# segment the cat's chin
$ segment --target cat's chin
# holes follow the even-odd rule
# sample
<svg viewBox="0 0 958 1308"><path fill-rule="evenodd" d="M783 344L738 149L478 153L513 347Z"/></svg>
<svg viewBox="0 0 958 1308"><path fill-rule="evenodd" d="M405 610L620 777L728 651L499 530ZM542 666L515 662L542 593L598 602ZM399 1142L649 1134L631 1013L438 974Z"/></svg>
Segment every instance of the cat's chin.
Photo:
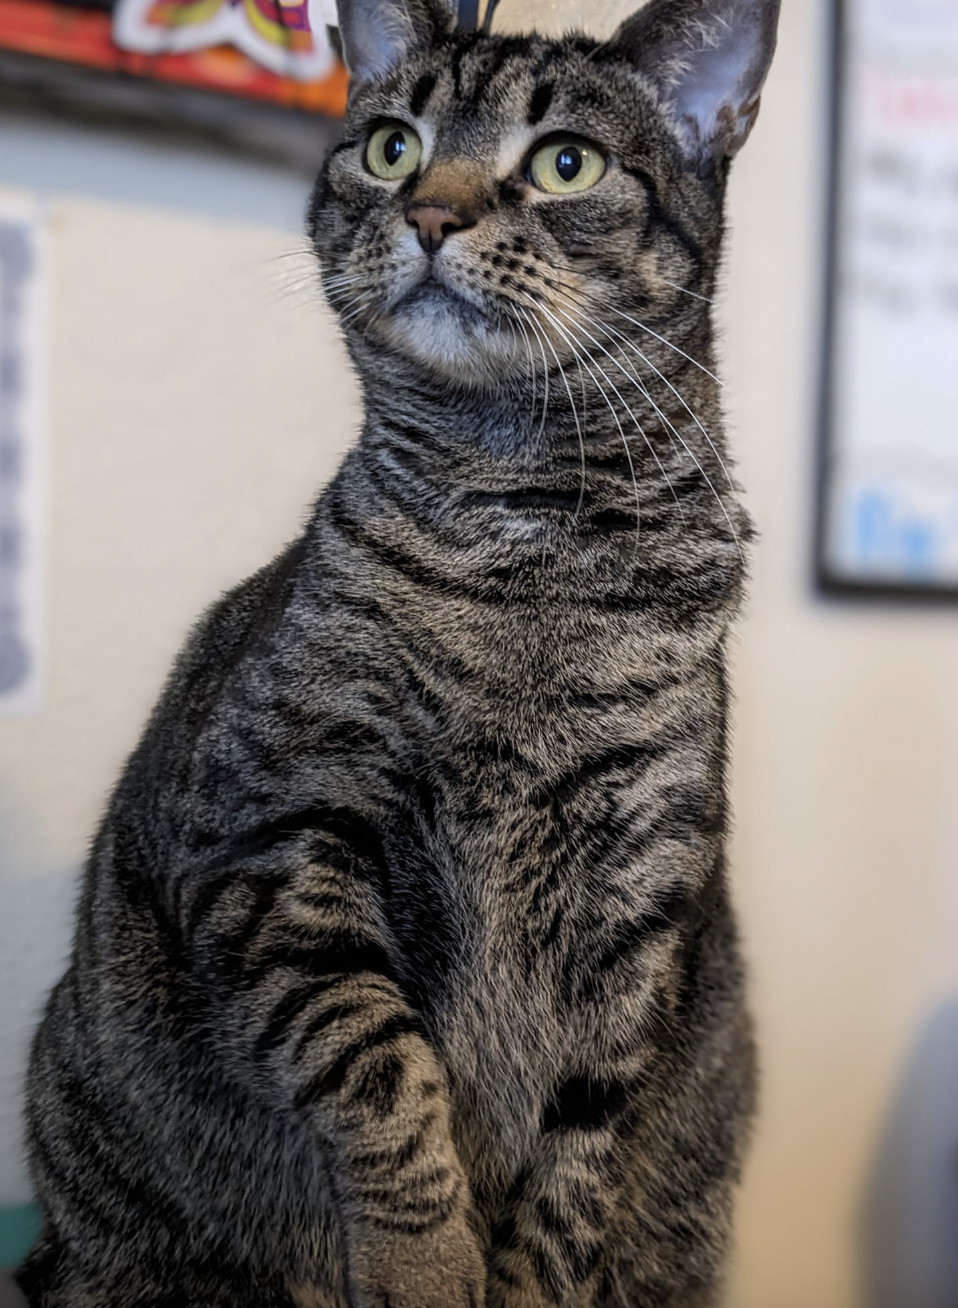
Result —
<svg viewBox="0 0 958 1308"><path fill-rule="evenodd" d="M526 366L513 333L498 326L478 307L461 297L442 288L424 285L386 315L376 320L374 331L388 346L443 376L465 384L480 386L497 385Z"/></svg>

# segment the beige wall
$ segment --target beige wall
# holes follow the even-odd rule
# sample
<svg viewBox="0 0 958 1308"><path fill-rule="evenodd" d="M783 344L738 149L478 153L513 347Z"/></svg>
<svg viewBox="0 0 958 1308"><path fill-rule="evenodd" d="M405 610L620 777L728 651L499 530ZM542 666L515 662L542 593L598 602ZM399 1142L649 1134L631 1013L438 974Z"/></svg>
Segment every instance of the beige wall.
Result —
<svg viewBox="0 0 958 1308"><path fill-rule="evenodd" d="M827 5L816 0L785 0L780 54L753 144L741 158L733 185L733 234L725 311L729 400L750 506L762 529L749 615L738 662L734 801L737 813L736 865L765 1065L764 1106L741 1213L739 1270L731 1300L736 1308L945 1308L958 1302L958 1265L951 1250L958 1235L958 726L958 608L934 612L813 602L808 593L812 488L820 334ZM932 1233L936 1242L904 1289L886 1260L911 1265ZM950 1069L947 1103L929 1106L922 1092ZM945 1204L951 1232L937 1228ZM912 1210L894 1221L899 1202Z"/></svg>
<svg viewBox="0 0 958 1308"><path fill-rule="evenodd" d="M729 1303L739 1308L955 1308L958 1290L943 1290L942 1203L958 1202L958 1097L950 1087L958 1075L958 803L958 613L862 608L813 601L808 581L817 375L824 159L825 0L785 0L781 51L756 135L737 167L733 188L733 234L724 307L729 410L751 507L762 529L750 609L738 652L735 764L736 876L763 1047L764 1103L741 1209L738 1258ZM302 262L274 259L297 244L289 230L203 217L192 199L174 211L54 194L52 203L52 459L47 702L41 716L0 724L0 941L0 1019L9 1088L36 1001L62 956L70 881L102 801L189 622L211 596L266 558L288 537L355 427L351 384L327 319L311 303ZM7 1115L0 1153L0 1204L23 1193ZM911 1258L910 1290L888 1289Z"/></svg>

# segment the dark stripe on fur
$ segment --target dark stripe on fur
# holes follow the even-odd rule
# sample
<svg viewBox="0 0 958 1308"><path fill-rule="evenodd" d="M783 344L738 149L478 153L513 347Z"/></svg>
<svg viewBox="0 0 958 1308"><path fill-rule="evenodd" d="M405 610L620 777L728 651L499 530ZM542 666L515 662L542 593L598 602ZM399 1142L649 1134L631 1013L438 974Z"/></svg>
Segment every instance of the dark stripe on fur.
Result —
<svg viewBox="0 0 958 1308"><path fill-rule="evenodd" d="M377 1027L365 1032L347 1045L324 1073L309 1080L298 1093L296 1099L297 1107L302 1108L315 1103L319 1100L340 1090L351 1068L358 1059L407 1034L421 1034L421 1023L410 1014L398 1014L388 1018Z"/></svg>
<svg viewBox="0 0 958 1308"><path fill-rule="evenodd" d="M656 906L637 920L621 924L617 927L611 940L596 960L599 971L606 971L618 965L631 956L639 954L656 936L680 926L686 918L688 910L689 891L684 887L677 887L657 899Z"/></svg>
<svg viewBox="0 0 958 1308"><path fill-rule="evenodd" d="M410 108L413 115L418 116L422 114L437 84L437 76L432 73L426 73L418 80L414 88L410 101Z"/></svg>
<svg viewBox="0 0 958 1308"><path fill-rule="evenodd" d="M694 262L697 268L701 265L704 255L701 244L689 231L676 215L663 202L657 181L646 169L622 163L621 167L626 174L635 178L645 188L647 197L646 240L652 242L656 229L662 230L682 247Z"/></svg>
<svg viewBox="0 0 958 1308"><path fill-rule="evenodd" d="M627 1088L622 1082L597 1080L587 1077L575 1077L560 1083L543 1115L543 1130L548 1131L581 1130L592 1131L604 1128L623 1112L628 1102Z"/></svg>
<svg viewBox="0 0 958 1308"><path fill-rule="evenodd" d="M241 983L245 989L253 989L259 986L270 973L282 968L298 969L311 978L316 979L358 974L368 972L392 979L393 969L388 953L382 946L374 942L344 935L294 945L284 942L274 945L253 959L243 971Z"/></svg>
<svg viewBox="0 0 958 1308"><path fill-rule="evenodd" d="M543 120L551 107L554 98L555 90L555 82L547 82L536 87L531 98L527 119L530 126L536 126Z"/></svg>

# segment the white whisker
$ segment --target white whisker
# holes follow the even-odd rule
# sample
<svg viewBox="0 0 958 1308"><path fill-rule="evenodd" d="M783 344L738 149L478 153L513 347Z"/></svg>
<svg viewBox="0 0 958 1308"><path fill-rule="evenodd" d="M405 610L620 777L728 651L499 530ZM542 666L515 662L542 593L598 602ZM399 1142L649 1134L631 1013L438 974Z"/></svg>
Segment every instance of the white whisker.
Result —
<svg viewBox="0 0 958 1308"><path fill-rule="evenodd" d="M704 437L716 459L731 490L735 489L733 481L721 454L704 425L675 386L635 344L629 337L617 329L585 312L580 300L572 296L566 287L563 292L564 298L605 334L624 342L633 353L644 362L669 389L674 394ZM681 437L673 424L657 405L650 392L633 367L633 371L640 389L661 419L675 435Z"/></svg>
<svg viewBox="0 0 958 1308"><path fill-rule="evenodd" d="M718 504L728 524L738 551L744 557L740 541L734 523L722 498L717 491L711 479L694 452L674 425L670 424L676 436L696 467ZM625 368L597 341L588 333L584 333L597 345L626 377L630 376ZM638 385L638 389L658 413L668 422L645 387ZM566 317L573 321L563 310L558 310ZM579 330L584 330L581 324L577 323Z"/></svg>
<svg viewBox="0 0 958 1308"><path fill-rule="evenodd" d="M682 507L671 481L658 455L647 434L635 415L601 365L590 355L591 360L602 372L606 380L629 414L643 438L679 509L680 514L684 515ZM605 354L610 360L629 380L633 380L612 355L589 333L585 330L580 322L560 309L559 312Z"/></svg>
<svg viewBox="0 0 958 1308"><path fill-rule="evenodd" d="M366 312L375 299L372 293L366 293L354 306L350 311L341 317L340 324L344 328Z"/></svg>
<svg viewBox="0 0 958 1308"><path fill-rule="evenodd" d="M730 489L734 491L734 483L720 452L714 442L710 434L682 395L666 375L660 371L645 354L628 336L598 319L592 319L596 326L611 336L617 337L627 345L652 371L669 389L676 397L704 437L716 459ZM642 387L649 401L664 418L644 383ZM569 302L579 307L573 299L566 295ZM669 420L665 418L674 432L676 430Z"/></svg>
<svg viewBox="0 0 958 1308"><path fill-rule="evenodd" d="M714 300L699 293L690 290L666 279L661 279L663 283L673 289L694 299L710 305L714 304Z"/></svg>
<svg viewBox="0 0 958 1308"><path fill-rule="evenodd" d="M509 319L521 330L524 340L532 383L532 391L530 407L530 420L534 417L538 386L537 384L536 363L533 353L530 337L525 324L518 319Z"/></svg>
<svg viewBox="0 0 958 1308"><path fill-rule="evenodd" d="M680 355L698 369L702 371L720 386L724 388L725 383L705 366L667 338L617 308L611 307L613 312L627 319L670 349ZM582 270L560 263L552 262L549 269L555 273L568 273L578 277ZM706 298L670 282L665 282L667 285L710 304L714 302ZM570 287L563 288L568 291Z"/></svg>
<svg viewBox="0 0 958 1308"><path fill-rule="evenodd" d="M679 347L638 320L620 310L613 307L612 312L625 319L678 354L704 373L718 385L724 388L724 383L710 370Z"/></svg>
<svg viewBox="0 0 958 1308"><path fill-rule="evenodd" d="M542 421L539 432L540 441L546 427L548 416L549 384L548 366L541 334L532 318L526 315L526 319L538 342L541 353L544 373L543 382L544 389Z"/></svg>
<svg viewBox="0 0 958 1308"><path fill-rule="evenodd" d="M545 341L555 359L568 395L577 431L581 460L581 481L579 498L575 514L577 520L583 508L586 486L586 456L584 440L582 429L570 386L564 369L557 353L547 334L543 333Z"/></svg>
<svg viewBox="0 0 958 1308"><path fill-rule="evenodd" d="M609 408L621 437L633 484L636 506L636 548L637 550L641 529L641 498L630 448L619 418L603 387L594 374L588 362L583 364ZM569 347L577 361L582 362L580 354L572 337L555 318L548 309L544 309L556 330ZM641 433L642 429L607 375L586 349L586 354L617 395L632 418ZM536 308L543 309L541 304Z"/></svg>

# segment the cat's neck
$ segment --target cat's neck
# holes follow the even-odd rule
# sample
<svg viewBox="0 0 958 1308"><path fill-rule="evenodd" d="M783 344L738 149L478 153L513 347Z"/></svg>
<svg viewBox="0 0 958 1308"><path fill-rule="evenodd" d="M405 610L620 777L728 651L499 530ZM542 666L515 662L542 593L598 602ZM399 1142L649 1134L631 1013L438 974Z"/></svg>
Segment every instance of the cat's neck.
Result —
<svg viewBox="0 0 958 1308"><path fill-rule="evenodd" d="M749 527L723 465L718 426L708 440L676 397L666 411L634 401L634 425L621 405L586 378L550 379L549 394L517 388L483 392L429 382L383 360L365 380L366 419L360 441L319 506L315 529L358 544L365 566L399 568L404 574L427 576L448 595L488 601L507 583L511 597L541 609L551 595L559 613L573 600L648 609L650 594L667 595L666 578L678 579L686 602L695 608L694 593L715 612L734 609L741 586ZM700 389L697 401L703 414L708 393Z"/></svg>
<svg viewBox="0 0 958 1308"><path fill-rule="evenodd" d="M674 351L645 375L607 366L602 376L575 366L485 388L463 386L412 373L403 359L381 357L363 379L366 419L359 451L367 469L399 467L410 481L450 497L464 492L507 493L536 488L560 492L573 487L619 501L625 512L666 498L677 502L687 497L704 501L698 511L725 521L734 496L722 429L718 382L706 367Z"/></svg>

